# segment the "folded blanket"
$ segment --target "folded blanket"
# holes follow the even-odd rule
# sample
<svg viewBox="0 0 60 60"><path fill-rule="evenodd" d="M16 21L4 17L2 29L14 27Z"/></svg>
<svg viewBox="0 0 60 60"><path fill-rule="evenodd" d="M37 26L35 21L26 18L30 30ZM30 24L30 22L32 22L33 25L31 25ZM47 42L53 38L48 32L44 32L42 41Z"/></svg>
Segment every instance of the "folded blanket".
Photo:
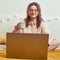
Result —
<svg viewBox="0 0 60 60"><path fill-rule="evenodd" d="M0 45L0 50L6 50L6 45Z"/></svg>

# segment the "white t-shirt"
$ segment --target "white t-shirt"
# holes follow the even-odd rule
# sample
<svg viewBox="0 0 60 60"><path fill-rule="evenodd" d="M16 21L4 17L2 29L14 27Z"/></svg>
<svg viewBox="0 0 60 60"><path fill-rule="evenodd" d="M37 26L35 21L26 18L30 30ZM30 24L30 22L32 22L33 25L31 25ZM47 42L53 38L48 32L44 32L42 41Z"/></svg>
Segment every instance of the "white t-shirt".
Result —
<svg viewBox="0 0 60 60"><path fill-rule="evenodd" d="M37 30L36 25L37 24L30 23L28 27L24 29L24 33L33 33L37 34L35 33L42 34L49 34L49 40L48 44L52 44L52 45L54 44L58 44L58 41L51 36L53 35L51 35L47 26L45 23L46 22L41 22L41 24Z"/></svg>

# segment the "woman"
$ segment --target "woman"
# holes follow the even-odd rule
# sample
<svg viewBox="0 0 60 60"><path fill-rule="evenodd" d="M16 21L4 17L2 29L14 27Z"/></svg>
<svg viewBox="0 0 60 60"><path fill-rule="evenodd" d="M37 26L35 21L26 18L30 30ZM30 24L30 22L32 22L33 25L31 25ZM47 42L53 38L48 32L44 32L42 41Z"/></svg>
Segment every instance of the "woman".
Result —
<svg viewBox="0 0 60 60"><path fill-rule="evenodd" d="M34 33L43 34L47 34L48 32L49 36L49 42L48 43L49 47L48 45L48 50L53 50L59 46L57 45L59 45L57 40L53 38L52 38L51 34L50 34L47 26L43 20L41 16L41 9L39 4L35 2L33 2L29 4L27 8L27 16L24 20L25 25L26 23L26 27L25 27L23 31L23 29L19 29L18 27L19 23L17 25L17 29L18 30L14 29L14 32L23 33Z"/></svg>

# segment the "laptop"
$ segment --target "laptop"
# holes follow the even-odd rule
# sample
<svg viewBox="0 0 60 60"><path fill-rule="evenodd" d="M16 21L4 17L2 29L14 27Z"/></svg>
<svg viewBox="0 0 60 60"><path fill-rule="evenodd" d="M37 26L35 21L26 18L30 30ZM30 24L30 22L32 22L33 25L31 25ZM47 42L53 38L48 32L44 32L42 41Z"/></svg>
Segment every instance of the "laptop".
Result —
<svg viewBox="0 0 60 60"><path fill-rule="evenodd" d="M22 33L7 33L6 38L7 36L6 50L6 57L8 58L12 58L25 59L36 59L43 60L47 60L48 46L48 41L49 35L47 34L36 34Z"/></svg>

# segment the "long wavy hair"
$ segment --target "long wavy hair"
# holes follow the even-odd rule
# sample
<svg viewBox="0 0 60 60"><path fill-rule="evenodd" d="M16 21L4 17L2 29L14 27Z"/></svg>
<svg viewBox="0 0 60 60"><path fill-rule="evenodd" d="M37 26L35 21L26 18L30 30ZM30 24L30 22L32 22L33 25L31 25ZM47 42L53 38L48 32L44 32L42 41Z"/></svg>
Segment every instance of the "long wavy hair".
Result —
<svg viewBox="0 0 60 60"><path fill-rule="evenodd" d="M28 13L29 10L32 5L36 6L37 7L38 15L36 18L37 18L37 22L35 23L37 23L36 27L38 28L40 26L41 22L42 20L43 22L43 20L41 16L41 10L40 6L37 2L33 2L29 4L27 8L27 17L25 19L26 23L26 27L28 27L30 21L30 17Z"/></svg>

